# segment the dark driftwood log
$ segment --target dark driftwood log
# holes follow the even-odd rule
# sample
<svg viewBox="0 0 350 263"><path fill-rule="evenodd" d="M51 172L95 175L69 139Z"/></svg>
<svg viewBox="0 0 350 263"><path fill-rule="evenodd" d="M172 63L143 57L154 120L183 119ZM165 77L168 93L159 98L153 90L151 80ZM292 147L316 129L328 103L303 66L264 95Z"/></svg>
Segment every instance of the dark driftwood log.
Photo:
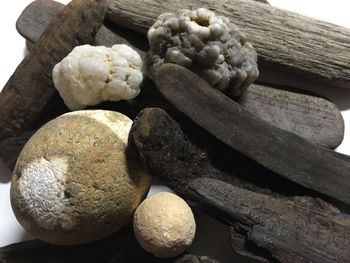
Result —
<svg viewBox="0 0 350 263"><path fill-rule="evenodd" d="M323 209L309 203L308 199L300 198L293 200L287 200L253 192L213 179L200 178L193 181L189 187L189 192L196 205L225 223L231 226L231 241L233 249L239 254L250 257L263 262L284 262L288 263L303 262L337 263L350 262L350 216L329 208Z"/></svg>
<svg viewBox="0 0 350 263"><path fill-rule="evenodd" d="M124 27L145 33L159 15L165 12L173 12L185 8L191 9L201 7L207 7L221 15L227 16L235 24L244 30L258 53L259 59L260 80L275 83L274 75L282 75L281 81L288 81L279 84L288 84L290 79L299 80L298 86L313 86L319 83L334 86L350 88L350 30L333 24L310 18L254 1L246 0L166 0L161 2L154 0L134 0L132 6L128 0L116 0L110 2L107 15L109 19Z"/></svg>
<svg viewBox="0 0 350 263"><path fill-rule="evenodd" d="M185 254L175 258L167 259L159 259L144 251L139 245L134 237L133 232L131 227L125 227L112 236L97 242L85 245L75 246L54 246L38 240L29 241L15 244L0 248L0 262L5 263L52 263L119 263L137 263L141 262L158 263L218 263L218 261L206 256L201 256Z"/></svg>
<svg viewBox="0 0 350 263"><path fill-rule="evenodd" d="M155 176L161 179L164 183L181 196L185 196L187 187L190 182L197 178L205 177L218 179L256 192L267 193L275 196L296 195L301 195L310 194L310 191L295 184L287 180L281 180L279 176L257 168L250 164L248 168L243 168L244 171L226 172L221 169L222 164L218 164L215 168L211 162L214 158L209 158L206 150L200 148L187 138L182 131L178 123L163 110L158 108L146 108L138 114L134 121L129 135L128 150L131 154L135 154L137 159ZM237 158L233 157L238 164L230 162L229 166L241 166L242 162ZM188 130L194 130L197 138L203 135L198 134L198 129L191 129L194 127L187 127ZM206 145L212 143L213 139L208 137L204 137ZM221 155L214 149L214 154ZM222 152L222 148L218 150Z"/></svg>
<svg viewBox="0 0 350 263"><path fill-rule="evenodd" d="M326 147L333 148L337 147L342 141L344 133L344 123L341 114L335 105L321 98L299 94L269 87L260 85L251 85L241 99L239 103L249 111L255 114L259 117L280 128L291 131L308 140ZM46 1L34 1L23 11L17 22L17 28L20 34L27 39L33 42L37 41L42 32L57 13L62 9L64 4L48 0ZM138 52L145 58L145 52L143 51L147 45L147 41L144 36L138 35L131 31L125 32L114 26L113 29L118 31L114 32L104 25L95 36L95 44L110 46L117 43L125 43L134 47L136 43L139 47ZM150 100L146 96L145 100ZM125 37L121 37L122 33Z"/></svg>
<svg viewBox="0 0 350 263"><path fill-rule="evenodd" d="M0 141L12 136L16 136L24 130L38 115L48 102L55 92L53 85L51 76L54 65L61 60L77 45L90 42L102 23L106 8L106 0L82 1L84 0L72 0L50 24L42 35L33 49L23 60L9 80L0 94Z"/></svg>
<svg viewBox="0 0 350 263"><path fill-rule="evenodd" d="M350 205L350 157L313 144L290 132L277 128L258 118L218 91L213 89L204 81L189 70L174 64L165 64L158 69L154 78L156 85L165 98L194 122L206 130L228 146L238 151L285 178L304 186L344 202Z"/></svg>

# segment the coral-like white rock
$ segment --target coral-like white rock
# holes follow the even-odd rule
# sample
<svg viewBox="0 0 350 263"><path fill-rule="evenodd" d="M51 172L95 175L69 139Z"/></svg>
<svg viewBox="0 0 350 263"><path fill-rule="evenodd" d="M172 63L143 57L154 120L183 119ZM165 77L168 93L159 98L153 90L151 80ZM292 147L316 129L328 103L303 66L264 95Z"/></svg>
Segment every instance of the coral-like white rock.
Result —
<svg viewBox="0 0 350 263"><path fill-rule="evenodd" d="M122 44L120 45L115 45L110 48L102 46L96 46L84 45L75 47L71 53L54 67L53 72L53 81L56 88L67 106L72 110L76 110L83 109L87 106L92 106L104 101L112 101L127 100L135 98L140 92L140 87L143 77L141 70L142 66L142 61L140 55L134 50L126 45Z"/></svg>

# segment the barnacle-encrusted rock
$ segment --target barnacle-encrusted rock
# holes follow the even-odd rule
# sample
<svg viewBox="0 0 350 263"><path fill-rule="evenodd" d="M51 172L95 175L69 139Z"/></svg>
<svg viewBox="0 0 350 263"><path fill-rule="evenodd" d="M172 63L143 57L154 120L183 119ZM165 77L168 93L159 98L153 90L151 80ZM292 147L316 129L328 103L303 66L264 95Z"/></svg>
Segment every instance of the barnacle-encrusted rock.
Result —
<svg viewBox="0 0 350 263"><path fill-rule="evenodd" d="M150 46L150 59L153 68L164 63L175 63L190 69L202 77L218 90L225 91L231 96L239 96L259 75L257 64L257 55L252 45L246 41L246 36L227 18L222 16L218 16L213 12L203 8L194 10L182 10L177 13L165 13L159 16L157 20L149 30L147 34Z"/></svg>
<svg viewBox="0 0 350 263"><path fill-rule="evenodd" d="M136 160L130 155L126 153L128 135L132 122L128 117L116 112L99 110L101 111L81 111L65 114L49 122L36 132L23 148L15 167L12 179L11 192L11 201L14 213L24 228L36 237L49 243L66 245L92 242L107 236L120 228L131 218L135 210L147 193L150 185L150 176L138 166Z"/></svg>

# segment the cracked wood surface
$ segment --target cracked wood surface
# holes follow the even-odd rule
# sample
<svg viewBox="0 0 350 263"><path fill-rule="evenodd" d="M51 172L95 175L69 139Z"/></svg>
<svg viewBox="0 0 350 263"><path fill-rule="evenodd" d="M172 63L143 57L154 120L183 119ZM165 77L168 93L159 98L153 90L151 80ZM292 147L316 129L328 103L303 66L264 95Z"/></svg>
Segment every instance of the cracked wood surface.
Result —
<svg viewBox="0 0 350 263"><path fill-rule="evenodd" d="M310 206L307 198L299 197L294 200L287 200L249 191L215 179L200 178L190 182L189 189L190 199L195 202L195 206L199 207L216 218L231 226L231 240L232 248L240 255L247 256L262 262L284 262L288 263L301 262L341 263L350 261L349 239L350 235L350 216L329 207L320 207L314 204Z"/></svg>

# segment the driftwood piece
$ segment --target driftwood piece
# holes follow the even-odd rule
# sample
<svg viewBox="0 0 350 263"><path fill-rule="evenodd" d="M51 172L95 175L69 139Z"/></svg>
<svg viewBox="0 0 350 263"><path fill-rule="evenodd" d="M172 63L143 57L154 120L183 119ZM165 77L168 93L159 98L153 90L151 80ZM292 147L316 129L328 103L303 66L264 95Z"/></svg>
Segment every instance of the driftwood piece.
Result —
<svg viewBox="0 0 350 263"><path fill-rule="evenodd" d="M244 30L258 53L260 80L270 83L288 85L291 78L296 81L299 87L313 86L321 83L331 86L345 87L350 88L350 30L333 24L318 20L249 0L168 0L159 2L155 0L135 0L131 6L128 0L116 0L110 2L107 14L108 18L118 25L140 32L145 33L161 13L172 12L185 8L191 9L201 7L207 7L221 15L227 16L235 24ZM273 75L284 76L278 80L287 81L282 83L276 83Z"/></svg>
<svg viewBox="0 0 350 263"><path fill-rule="evenodd" d="M33 49L23 60L17 68L6 84L0 95L0 141L12 136L16 136L24 130L38 115L48 102L55 92L53 85L51 76L53 66L62 59L77 45L90 42L100 26L102 22L106 8L106 0L82 1L84 0L72 0L50 24L42 35Z"/></svg>
<svg viewBox="0 0 350 263"><path fill-rule="evenodd" d="M301 262L339 263L350 262L350 216L342 214L335 210L321 209L315 206L306 206L301 202L308 199L301 198L294 200L287 200L245 190L215 179L199 178L190 183L189 190L191 196L196 205L215 217L220 219L225 223L231 226L231 243L233 248L238 254L250 257L263 262L284 262L288 263Z"/></svg>
<svg viewBox="0 0 350 263"><path fill-rule="evenodd" d="M310 141L328 148L335 148L341 143L344 135L344 121L339 111L335 105L324 99L318 97L310 96L273 88L261 85L251 85L240 99L239 103L249 111L268 122L280 128L293 132ZM28 40L35 42L40 36L42 32L57 13L62 9L64 4L48 0L46 1L34 1L23 11L17 22L17 28L20 34ZM112 30L117 30L116 34L106 26L102 26L95 37L95 44L110 46L117 43L125 43L129 45L137 43L139 47L143 47L147 46L147 40L131 31L126 34L124 33L125 38L120 36L123 32L118 28L114 26ZM139 49L137 50L145 58L145 51ZM148 97L144 97L145 100L149 100L152 94ZM136 99L139 101L144 98Z"/></svg>
<svg viewBox="0 0 350 263"><path fill-rule="evenodd" d="M240 98L239 104L249 112L274 126L294 133L313 143L329 148L335 148L342 142L344 134L344 122L341 114L337 107L332 103L324 99L318 97L300 94L284 90L277 89L262 85L252 84Z"/></svg>
<svg viewBox="0 0 350 263"><path fill-rule="evenodd" d="M228 173L221 169L222 164L215 164L219 166L213 166L212 162L213 158L209 158L207 150L201 149L189 139L183 132L178 123L163 110L159 108L146 108L138 114L134 120L129 135L128 148L129 154L135 154L137 159L155 176L178 194L185 197L188 184L193 180L197 178L207 177L221 180L231 184L251 190L256 192L265 193L276 196L313 194L301 187L287 180L280 180L280 177L264 170L259 169L250 163L248 168L244 167L242 171L237 171ZM212 138L204 137L206 146L212 143ZM186 128L190 130L195 130L196 138L200 137L198 130L191 127ZM241 166L242 162L235 157L232 158ZM214 154L219 155L218 151L214 148ZM238 166L231 161L229 165L234 166ZM222 148L218 150L222 152Z"/></svg>
<svg viewBox="0 0 350 263"><path fill-rule="evenodd" d="M154 78L156 85L165 98L181 112L188 116L191 120L206 130L222 142L285 178L304 186L344 202L350 205L350 157L313 144L290 132L277 128L258 118L218 91L211 88L207 83L187 69L174 64L166 64L158 68Z"/></svg>
<svg viewBox="0 0 350 263"><path fill-rule="evenodd" d="M206 256L200 256L189 254L185 254L175 258L169 259L163 259L157 258L146 252L141 248L134 237L131 226L120 230L115 234L107 238L100 241L85 245L73 246L54 246L38 240L23 242L0 248L0 262L5 263L35 263L75 263L79 262L86 263L108 263L114 262L117 263L137 263L141 262L158 263L209 263L218 263L218 261Z"/></svg>

